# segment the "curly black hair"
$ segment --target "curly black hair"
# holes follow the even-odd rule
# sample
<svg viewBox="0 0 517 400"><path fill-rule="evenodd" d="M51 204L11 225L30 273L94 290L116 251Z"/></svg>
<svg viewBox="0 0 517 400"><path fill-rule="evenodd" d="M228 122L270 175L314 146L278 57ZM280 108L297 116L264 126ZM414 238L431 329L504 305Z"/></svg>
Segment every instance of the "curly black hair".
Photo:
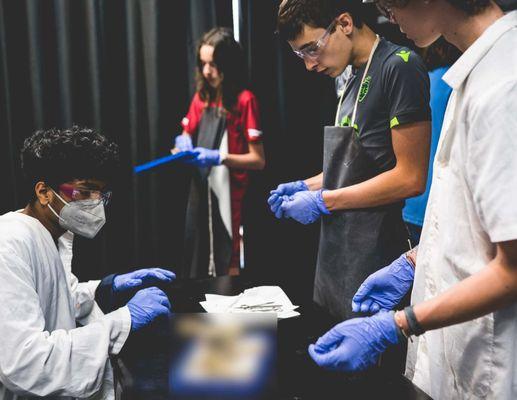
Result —
<svg viewBox="0 0 517 400"><path fill-rule="evenodd" d="M21 153L21 165L27 193L28 201L34 200L34 185L41 180L51 187L56 188L63 183L79 179L95 179L108 183L113 181L119 167L118 146L103 136L91 129L73 125L70 129L57 129L39 130L25 140Z"/></svg>
<svg viewBox="0 0 517 400"><path fill-rule="evenodd" d="M360 0L283 0L280 5L278 13L277 31L282 38L286 40L293 40L301 34L304 24L313 28L321 28L326 29L336 17L343 13L349 13L352 17L355 26L361 28L363 24L363 20L360 5Z"/></svg>

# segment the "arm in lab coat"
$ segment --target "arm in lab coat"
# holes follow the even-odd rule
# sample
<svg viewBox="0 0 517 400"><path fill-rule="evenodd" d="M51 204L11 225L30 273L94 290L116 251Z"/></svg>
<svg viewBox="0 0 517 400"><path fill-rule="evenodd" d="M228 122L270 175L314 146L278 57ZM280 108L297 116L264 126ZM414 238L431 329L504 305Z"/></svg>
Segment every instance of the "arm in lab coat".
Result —
<svg viewBox="0 0 517 400"><path fill-rule="evenodd" d="M104 315L103 309L96 303L96 291L102 281L96 280L84 282L79 282L77 278L73 273L70 277L70 282L72 297L74 301L75 318L83 325L86 325L99 318Z"/></svg>
<svg viewBox="0 0 517 400"><path fill-rule="evenodd" d="M18 395L31 396L57 396L88 397L98 392L109 369L109 356L118 354L126 340L130 331L131 319L128 308L123 307L98 319L87 326L79 328L61 329L49 332L35 287L32 270L27 264L14 254L1 254L0 259L0 281L2 285L0 292L0 352L0 381L10 390ZM69 300L56 298L56 302Z"/></svg>
<svg viewBox="0 0 517 400"><path fill-rule="evenodd" d="M85 325L103 316L105 309L99 306L96 302L96 292L101 283L105 283L105 281L95 280L84 282L79 282L77 278L72 272L72 263L74 235L71 231L67 231L58 239L58 247L61 259L69 282L71 295L73 299L74 305L75 318L81 325ZM111 275L111 284L113 279ZM111 307L109 311L114 310Z"/></svg>

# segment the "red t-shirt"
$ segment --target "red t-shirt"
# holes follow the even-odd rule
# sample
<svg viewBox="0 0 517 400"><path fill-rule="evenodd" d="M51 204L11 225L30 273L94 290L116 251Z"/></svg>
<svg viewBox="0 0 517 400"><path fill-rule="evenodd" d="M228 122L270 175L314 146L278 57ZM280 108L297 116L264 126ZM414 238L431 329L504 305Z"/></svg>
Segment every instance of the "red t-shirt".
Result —
<svg viewBox="0 0 517 400"><path fill-rule="evenodd" d="M248 152L248 143L259 142L262 140L262 132L260 128L259 112L257 100L254 94L248 90L243 90L239 95L237 100L236 111L227 114L228 150L229 154L244 154ZM196 134L204 110L207 106L200 98L199 94L196 93L191 103L188 113L183 119L181 124L185 133L192 135ZM230 169L231 185L231 194L232 200L240 201L244 195L248 182L248 175L246 170ZM215 107L215 104L211 104L210 107Z"/></svg>

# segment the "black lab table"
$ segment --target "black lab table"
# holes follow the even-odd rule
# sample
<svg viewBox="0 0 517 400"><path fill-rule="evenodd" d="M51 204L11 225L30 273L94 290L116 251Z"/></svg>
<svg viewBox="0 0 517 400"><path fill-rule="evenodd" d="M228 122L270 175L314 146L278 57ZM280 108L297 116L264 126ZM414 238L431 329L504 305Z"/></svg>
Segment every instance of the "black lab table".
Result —
<svg viewBox="0 0 517 400"><path fill-rule="evenodd" d="M278 399L319 399L373 399L426 400L430 398L397 371L391 371L387 368L374 368L366 373L354 375L324 371L316 366L307 354L307 345L312 343L335 323L320 309L309 300L300 303L301 317L282 320L278 324ZM144 399L149 400L170 399L168 392L168 349L170 342L168 321L159 321L154 326L130 336L120 355L115 361L115 369L118 381L117 388L118 396L125 400ZM240 277L220 277L198 280L178 280L165 289L171 301L175 313L194 313L203 311L199 303L206 293L229 295L235 295L248 288L260 285L260 283L247 281Z"/></svg>

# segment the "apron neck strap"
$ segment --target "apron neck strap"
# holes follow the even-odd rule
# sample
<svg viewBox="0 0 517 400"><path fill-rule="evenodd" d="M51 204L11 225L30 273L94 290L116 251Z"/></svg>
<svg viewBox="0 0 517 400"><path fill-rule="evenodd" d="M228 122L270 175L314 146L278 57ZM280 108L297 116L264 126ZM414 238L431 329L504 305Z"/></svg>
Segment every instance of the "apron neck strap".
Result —
<svg viewBox="0 0 517 400"><path fill-rule="evenodd" d="M365 80L371 64L374 54L379 43L380 39L379 35L376 35L376 39L374 43L370 52L368 60L363 74L355 102L352 117L350 126L354 127L356 118L357 110L361 89L362 86ZM348 84L347 84L343 90L340 98L335 119L335 126L338 126L339 122L339 116L343 100ZM350 76L349 80L353 78Z"/></svg>

